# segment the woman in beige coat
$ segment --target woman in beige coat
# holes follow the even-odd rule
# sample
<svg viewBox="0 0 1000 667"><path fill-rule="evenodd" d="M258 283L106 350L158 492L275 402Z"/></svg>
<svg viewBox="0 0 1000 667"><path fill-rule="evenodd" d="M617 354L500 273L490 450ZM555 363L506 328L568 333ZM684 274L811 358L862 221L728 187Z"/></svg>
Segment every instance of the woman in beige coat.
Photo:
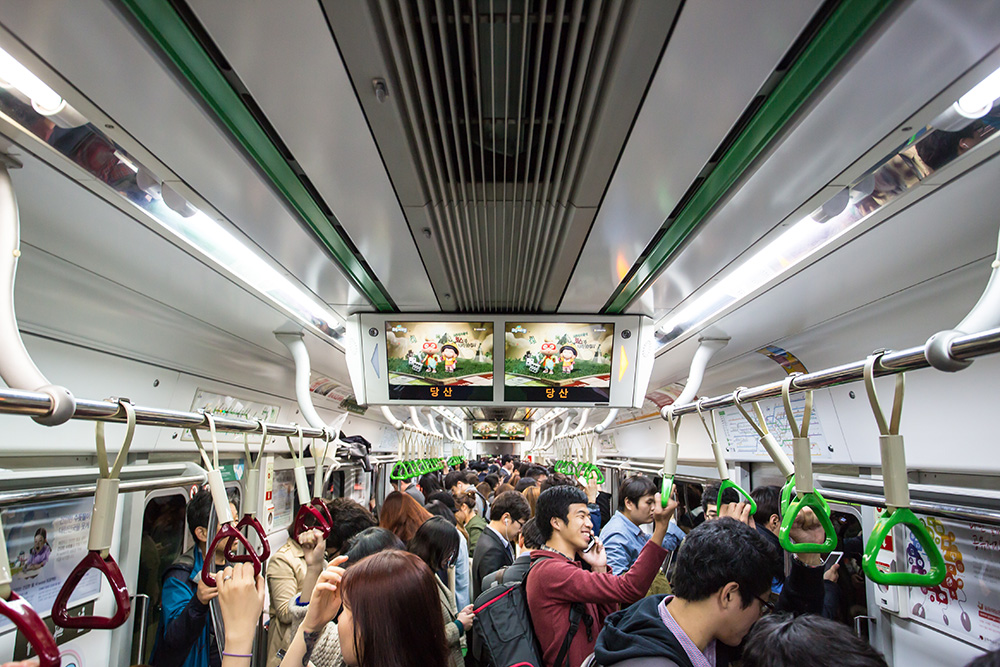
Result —
<svg viewBox="0 0 1000 667"><path fill-rule="evenodd" d="M302 590L308 571L312 571L314 580L324 568L325 541L318 530L309 530L296 537L290 535L286 543L275 552L268 562L266 577L270 602L269 609L270 621L268 634L266 667L278 667L281 661L278 652L287 649L304 614L296 611L296 599Z"/></svg>
<svg viewBox="0 0 1000 667"><path fill-rule="evenodd" d="M407 546L408 551L418 556L434 571L441 601L441 608L445 626L445 633L450 653L450 667L462 667L464 663L464 653L466 646L465 634L471 628L474 617L471 604L461 610L457 609L453 591L442 580L442 573L453 565L459 549L459 536L456 528L442 517L433 517L422 524Z"/></svg>

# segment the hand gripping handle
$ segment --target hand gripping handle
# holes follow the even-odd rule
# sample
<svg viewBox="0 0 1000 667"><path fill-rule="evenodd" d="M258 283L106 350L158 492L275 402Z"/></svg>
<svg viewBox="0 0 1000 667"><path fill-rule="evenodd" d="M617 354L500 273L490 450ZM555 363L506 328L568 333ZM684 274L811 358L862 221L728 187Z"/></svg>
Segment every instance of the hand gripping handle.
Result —
<svg viewBox="0 0 1000 667"><path fill-rule="evenodd" d="M751 515L756 514L757 510L756 503L749 493L730 479L725 479L720 482L720 488L716 500L717 509L722 507L723 501L723 495L726 490L733 489L744 498L746 502L749 502L751 510Z"/></svg>
<svg viewBox="0 0 1000 667"><path fill-rule="evenodd" d="M314 498L309 504L300 506L299 510L296 516L293 529L296 537L306 531L314 528L320 530L324 539L327 538L332 528L332 520L322 500ZM310 526L307 522L311 519L314 521Z"/></svg>
<svg viewBox="0 0 1000 667"><path fill-rule="evenodd" d="M863 570L870 580L877 584L889 586L894 585L931 588L940 584L946 579L947 571L944 559L928 530L908 508L899 508L885 513L876 523L869 538L862 561ZM884 539L896 525L904 525L910 528L927 555L930 569L927 573L907 572L883 572L877 567L876 558Z"/></svg>
<svg viewBox="0 0 1000 667"><path fill-rule="evenodd" d="M814 490L803 494L790 502L786 509L782 511L782 521L779 531L779 542L783 549L791 553L827 553L834 550L837 544L837 535L830 518L830 508L827 502L818 491ZM825 540L821 543L792 543L790 536L790 531L796 517L805 506L811 508L825 531ZM786 487L794 485L794 478L786 483Z"/></svg>
<svg viewBox="0 0 1000 667"><path fill-rule="evenodd" d="M28 602L12 591L8 600L0 599L0 613L11 621L26 638L38 657L39 661L39 667L60 667L61 663L60 653L53 637L45 623Z"/></svg>
<svg viewBox="0 0 1000 667"><path fill-rule="evenodd" d="M261 544L261 552L255 555L260 562L264 562L268 560L271 554L269 543L265 532L259 521L252 514L246 513L235 527L239 531L245 528L250 528L256 533ZM226 561L240 563L253 562L254 558L251 551L239 555L235 538L229 538L226 544L225 550Z"/></svg>
<svg viewBox="0 0 1000 667"><path fill-rule="evenodd" d="M580 463L577 468L577 475L586 479L596 476L597 484L605 484L605 479L604 474L598 466L592 463Z"/></svg>
<svg viewBox="0 0 1000 667"><path fill-rule="evenodd" d="M253 549L246 537L231 523L226 523L221 526L207 550L201 574L202 581L208 586L215 587L217 582L210 570L218 544L222 539L234 540L242 544L248 557L254 568L255 577L261 573L261 559ZM228 557L228 543L227 541L226 557L228 562L233 562ZM235 562L245 562L241 560Z"/></svg>
<svg viewBox="0 0 1000 667"><path fill-rule="evenodd" d="M69 576L56 597L52 609L52 618L55 625L66 628L110 630L121 626L129 616L131 607L129 593L120 568L111 556L102 557L99 551L91 550L75 568ZM115 614L110 617L88 616L72 616L67 612L70 596L84 576L90 569L96 569L102 572L110 585L117 608Z"/></svg>

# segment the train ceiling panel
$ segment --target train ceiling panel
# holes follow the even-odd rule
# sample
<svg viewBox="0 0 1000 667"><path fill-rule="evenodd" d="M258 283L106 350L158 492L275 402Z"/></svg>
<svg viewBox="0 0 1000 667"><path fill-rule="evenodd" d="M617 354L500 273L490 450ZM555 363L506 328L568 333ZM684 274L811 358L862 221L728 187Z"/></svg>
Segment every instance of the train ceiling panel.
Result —
<svg viewBox="0 0 1000 667"><path fill-rule="evenodd" d="M233 5L215 0L190 0L190 6L229 65L248 90L252 98L289 151L401 310L437 310L438 304L412 238L407 233L402 212L325 19L322 8L317 2L257 3L252 11L233 11Z"/></svg>
<svg viewBox="0 0 1000 667"><path fill-rule="evenodd" d="M871 167L944 108L928 111L918 124L906 120L997 46L1000 16L985 5L923 2L907 4L867 48L863 49L845 71L816 102L761 165L723 205L714 212L653 285L637 308L652 308L649 312L658 320L686 299L696 298L699 289L771 231L802 206L807 201L815 203L795 215L803 217L855 177ZM858 166L839 178L856 160ZM838 187L824 190L831 183Z"/></svg>
<svg viewBox="0 0 1000 667"><path fill-rule="evenodd" d="M421 253L443 309L465 311L554 311L670 31L680 2L529 2L415 3L372 0L368 2L323 2L330 24Z"/></svg>
<svg viewBox="0 0 1000 667"><path fill-rule="evenodd" d="M608 297L636 261L729 132L821 5L819 1L788 0L768 3L686 3L656 73L607 192L590 237L560 305L563 312L583 312L594 309L594 302Z"/></svg>
<svg viewBox="0 0 1000 667"><path fill-rule="evenodd" d="M247 159L155 52L110 4L94 0L81 0L42 11L28 3L2 2L2 24L116 123L107 132L123 145L152 155L175 173L316 294L343 313L351 309L370 307L316 240L293 215L276 192L249 163Z"/></svg>

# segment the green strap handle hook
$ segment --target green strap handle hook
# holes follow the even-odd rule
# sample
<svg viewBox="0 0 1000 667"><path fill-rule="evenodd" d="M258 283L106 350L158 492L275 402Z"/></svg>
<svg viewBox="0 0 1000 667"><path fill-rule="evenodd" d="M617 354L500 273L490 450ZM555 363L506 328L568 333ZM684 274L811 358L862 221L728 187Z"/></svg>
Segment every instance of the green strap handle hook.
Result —
<svg viewBox="0 0 1000 667"><path fill-rule="evenodd" d="M729 469L717 439L717 429L714 412L710 412L711 427L702 412L702 402L705 398L700 398L696 404L697 411L710 440L720 478L720 488L716 500L716 506L721 507L724 490L733 489L750 503L751 514L756 514L757 510L756 503L749 493L729 479Z"/></svg>
<svg viewBox="0 0 1000 667"><path fill-rule="evenodd" d="M879 441L887 511L877 522L869 538L862 561L863 571L873 582L883 585L898 585L918 587L935 587L945 580L947 572L943 556L926 527L911 511L903 437L899 433L902 406L905 384L904 373L896 374L892 409L888 422L882 410L874 384L875 367L885 352L872 354L865 362L864 379L868 396L880 433ZM883 572L877 567L876 558L883 542L892 529L899 525L907 526L925 551L930 568L928 572Z"/></svg>
<svg viewBox="0 0 1000 667"><path fill-rule="evenodd" d="M586 479L596 478L598 484L604 484L605 480L604 474L599 467L592 463L582 463L577 466L577 475Z"/></svg>
<svg viewBox="0 0 1000 667"><path fill-rule="evenodd" d="M814 487L810 442L808 436L813 403L813 391L806 391L803 420L800 429L792 408L790 394L795 377L800 373L795 373L785 378L782 385L782 398L787 419L792 435L795 473L789 477L782 489L780 506L782 521L779 531L779 542L782 548L791 553L827 553L836 548L837 536L830 517L830 509L828 503ZM811 508L824 530L825 540L821 543L795 543L791 541L790 532L796 518L804 507ZM790 500L792 488L795 488L796 496L794 501Z"/></svg>

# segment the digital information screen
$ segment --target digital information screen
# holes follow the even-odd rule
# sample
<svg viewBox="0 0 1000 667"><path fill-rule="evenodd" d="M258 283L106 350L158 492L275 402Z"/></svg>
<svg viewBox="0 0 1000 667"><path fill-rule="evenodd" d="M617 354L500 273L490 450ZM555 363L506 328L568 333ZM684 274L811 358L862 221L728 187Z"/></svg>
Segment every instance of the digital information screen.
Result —
<svg viewBox="0 0 1000 667"><path fill-rule="evenodd" d="M472 440L491 440L496 439L498 426L497 422L487 421L477 421L472 423Z"/></svg>
<svg viewBox="0 0 1000 667"><path fill-rule="evenodd" d="M491 401L493 397L493 322L413 322L387 321L385 325L388 394L390 399L449 401Z"/></svg>
<svg viewBox="0 0 1000 667"><path fill-rule="evenodd" d="M578 323L506 322L505 327L505 357L504 402L532 402L607 403L610 399L611 378L615 328L613 323Z"/></svg>
<svg viewBox="0 0 1000 667"><path fill-rule="evenodd" d="M498 435L498 439L503 440L515 440L520 441L524 440L528 437L529 429L529 422L503 422L499 424Z"/></svg>

